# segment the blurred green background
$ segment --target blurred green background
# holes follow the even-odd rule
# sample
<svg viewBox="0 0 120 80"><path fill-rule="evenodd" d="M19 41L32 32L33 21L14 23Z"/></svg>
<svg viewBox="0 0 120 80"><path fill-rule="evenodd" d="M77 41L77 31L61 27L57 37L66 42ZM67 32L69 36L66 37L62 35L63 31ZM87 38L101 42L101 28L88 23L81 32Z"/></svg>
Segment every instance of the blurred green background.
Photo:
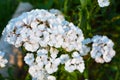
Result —
<svg viewBox="0 0 120 80"><path fill-rule="evenodd" d="M85 77L89 79L90 80L120 80L120 0L110 0L110 6L104 8L100 8L97 3L97 0L88 0L88 4L85 6L88 7L83 9L81 4L80 1L81 0L0 0L0 33L2 33L2 31L12 17L17 7L20 2L28 2L32 4L34 8L45 9L49 9L54 8L60 10L64 15L67 20L74 23L74 24L79 26L83 31L83 32L85 35L85 37L92 37L92 36L97 34L104 35L108 36L111 40L112 39L115 44L114 48L116 52L116 56L114 57L110 63L106 63L102 64L95 63L93 59L92 58L88 64L87 62L87 67L84 73L79 75L82 76L78 78L81 80L84 80ZM86 20L81 21L81 18L84 17L82 18ZM84 16L81 16L81 12L83 14ZM84 24L82 24L80 22L86 23ZM62 74L59 76L63 75L65 78L64 74ZM87 15L86 13L87 11Z"/></svg>

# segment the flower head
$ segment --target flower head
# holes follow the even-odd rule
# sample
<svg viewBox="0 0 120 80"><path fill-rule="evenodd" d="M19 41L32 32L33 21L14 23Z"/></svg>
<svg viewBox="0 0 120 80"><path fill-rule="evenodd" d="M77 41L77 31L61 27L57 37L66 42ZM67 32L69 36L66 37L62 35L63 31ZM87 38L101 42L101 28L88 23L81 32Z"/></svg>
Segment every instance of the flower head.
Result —
<svg viewBox="0 0 120 80"><path fill-rule="evenodd" d="M113 50L113 46L114 44L113 43L108 37L104 36L97 36L99 35L95 36L92 38L93 43L92 46L92 51L90 53L92 58L94 58L96 62L100 63L109 62L110 62L113 57L114 55L115 57L115 51Z"/></svg>
<svg viewBox="0 0 120 80"><path fill-rule="evenodd" d="M84 71L85 67L83 58L76 52L74 52L73 55L73 59L69 59L65 64L65 70L67 70L69 72L74 72L72 71L77 70L82 73Z"/></svg>
<svg viewBox="0 0 120 80"><path fill-rule="evenodd" d="M110 4L109 0L98 0L98 3L100 7L105 7L110 5Z"/></svg>
<svg viewBox="0 0 120 80"><path fill-rule="evenodd" d="M3 34L5 37L5 41L6 41L10 44L14 45L16 47L21 47L23 46L28 52L24 58L25 63L29 65L29 72L32 77L32 80L56 80L54 76L50 75L56 72L59 68L59 64L65 65L64 69L70 72L74 72L72 71L77 70L82 73L84 71L85 67L84 61L82 56L83 56L87 55L90 50L90 49L86 44L93 42L92 46L92 50L90 53L91 57L97 62L101 63L106 62L110 62L112 58L115 54L115 52L113 49L113 42L105 36L95 36L91 39L89 38L85 40L83 34L82 30L76 26L71 22L66 21L60 11L53 9L48 11L43 9L39 10L40 9L36 9L29 12L27 12L16 18L11 20L6 27L3 32ZM7 61L3 59L4 53L0 52L0 66L4 67ZM107 6L107 3L102 4L101 2L105 0L98 0L99 4L103 6Z"/></svg>

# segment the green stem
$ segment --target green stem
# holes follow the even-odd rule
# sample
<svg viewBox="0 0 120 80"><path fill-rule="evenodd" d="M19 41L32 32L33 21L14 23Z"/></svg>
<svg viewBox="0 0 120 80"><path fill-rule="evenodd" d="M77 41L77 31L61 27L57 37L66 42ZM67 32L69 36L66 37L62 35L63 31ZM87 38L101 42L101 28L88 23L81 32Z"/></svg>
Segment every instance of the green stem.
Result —
<svg viewBox="0 0 120 80"><path fill-rule="evenodd" d="M91 14L92 14L91 11L88 10L87 5L88 1L86 0L80 0L81 6L81 8L79 14L79 22L78 26L82 29L85 37L89 37L92 36L91 25L90 26ZM90 2L89 1L89 3L90 3Z"/></svg>
<svg viewBox="0 0 120 80"><path fill-rule="evenodd" d="M118 70L115 77L115 80L119 80L119 75L120 75L119 71L120 71L118 67L119 72Z"/></svg>
<svg viewBox="0 0 120 80"><path fill-rule="evenodd" d="M84 74L83 72L84 79L89 79L89 65L91 64L89 64L91 60L90 61L91 58L89 56L85 63L86 64Z"/></svg>
<svg viewBox="0 0 120 80"><path fill-rule="evenodd" d="M68 0L65 0L64 5L64 13L67 14L67 8Z"/></svg>
<svg viewBox="0 0 120 80"><path fill-rule="evenodd" d="M79 22L78 26L82 29L85 36L87 36L87 30L86 32L87 28L87 22L88 24L87 19L87 15L88 17L87 12L87 1L85 0L80 0L81 6L81 8L79 14Z"/></svg>

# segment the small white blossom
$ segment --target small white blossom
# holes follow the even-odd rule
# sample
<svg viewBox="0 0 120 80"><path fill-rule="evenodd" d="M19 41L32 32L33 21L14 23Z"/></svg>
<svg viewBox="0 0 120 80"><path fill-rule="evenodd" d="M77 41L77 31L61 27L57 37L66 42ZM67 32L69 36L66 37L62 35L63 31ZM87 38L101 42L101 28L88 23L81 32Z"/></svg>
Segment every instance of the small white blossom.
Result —
<svg viewBox="0 0 120 80"><path fill-rule="evenodd" d="M29 65L29 66L33 64L34 60L34 56L33 53L27 53L25 57L24 58L25 63Z"/></svg>
<svg viewBox="0 0 120 80"><path fill-rule="evenodd" d="M59 17L60 20L64 20L64 17L60 11L56 9L52 9L51 8L50 13L54 14L58 17Z"/></svg>
<svg viewBox="0 0 120 80"><path fill-rule="evenodd" d="M49 52L45 49L39 49L37 52L37 56L45 55Z"/></svg>
<svg viewBox="0 0 120 80"><path fill-rule="evenodd" d="M81 56L80 55L78 52L73 52L72 56L73 58L77 58Z"/></svg>
<svg viewBox="0 0 120 80"><path fill-rule="evenodd" d="M8 60L0 57L0 67L5 67L8 62Z"/></svg>
<svg viewBox="0 0 120 80"><path fill-rule="evenodd" d="M69 58L68 54L63 54L60 56L61 64L64 64L67 60L68 62Z"/></svg>
<svg viewBox="0 0 120 80"><path fill-rule="evenodd" d="M45 68L49 74L51 74L57 71L58 69L57 65L53 63L49 62L50 63L46 64Z"/></svg>
<svg viewBox="0 0 120 80"><path fill-rule="evenodd" d="M60 48L63 44L63 39L62 35L56 35L56 41L57 43L55 45L56 48Z"/></svg>
<svg viewBox="0 0 120 80"><path fill-rule="evenodd" d="M48 56L46 55L40 55L42 56L37 56L36 59L36 63L41 67L42 67L48 63Z"/></svg>
<svg viewBox="0 0 120 80"><path fill-rule="evenodd" d="M81 42L84 44L88 44L92 42L93 41L89 38L86 39Z"/></svg>
<svg viewBox="0 0 120 80"><path fill-rule="evenodd" d="M50 51L51 56L54 60L56 58L59 51L55 48L52 48L51 46Z"/></svg>
<svg viewBox="0 0 120 80"><path fill-rule="evenodd" d="M8 60L3 58L5 54L5 52L0 51L0 66L1 68L5 67L8 62Z"/></svg>
<svg viewBox="0 0 120 80"><path fill-rule="evenodd" d="M14 34L8 34L11 35L7 37L6 40L7 42L13 45L14 45L17 38L18 37Z"/></svg>
<svg viewBox="0 0 120 80"><path fill-rule="evenodd" d="M47 79L50 80L55 80L57 79L53 76L48 76Z"/></svg>
<svg viewBox="0 0 120 80"><path fill-rule="evenodd" d="M87 55L90 50L91 49L87 46L83 45L82 47L83 48L79 50L80 55L83 56Z"/></svg>
<svg viewBox="0 0 120 80"><path fill-rule="evenodd" d="M98 3L100 7L105 7L110 5L110 1L108 0L98 0Z"/></svg>
<svg viewBox="0 0 120 80"><path fill-rule="evenodd" d="M33 52L37 51L38 47L39 49L39 44L37 43L31 43L25 42L23 46L24 46L27 51L29 51Z"/></svg>
<svg viewBox="0 0 120 80"><path fill-rule="evenodd" d="M104 63L104 59L100 57L96 57L95 60L97 63Z"/></svg>
<svg viewBox="0 0 120 80"><path fill-rule="evenodd" d="M45 70L40 68L38 65L32 65L31 67L30 65L29 71L30 75L36 80L37 80L37 78L42 77L40 78L44 80L45 76L46 78L45 71ZM39 80L40 79L38 79L38 80Z"/></svg>
<svg viewBox="0 0 120 80"><path fill-rule="evenodd" d="M75 66L70 62L73 60L69 59L65 64L65 70L69 72L73 72L75 70Z"/></svg>
<svg viewBox="0 0 120 80"><path fill-rule="evenodd" d="M58 69L58 67L60 63L60 59L58 58L54 59L50 59L50 62L49 60L48 64L45 65L45 68L48 73L51 74L57 71Z"/></svg>

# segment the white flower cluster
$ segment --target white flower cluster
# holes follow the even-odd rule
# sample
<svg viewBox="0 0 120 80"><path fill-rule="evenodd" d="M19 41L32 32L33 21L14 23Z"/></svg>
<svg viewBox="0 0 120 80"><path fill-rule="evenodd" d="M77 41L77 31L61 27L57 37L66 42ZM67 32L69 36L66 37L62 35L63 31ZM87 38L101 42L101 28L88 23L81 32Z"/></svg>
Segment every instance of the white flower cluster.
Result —
<svg viewBox="0 0 120 80"><path fill-rule="evenodd" d="M5 54L4 52L0 51L0 66L1 68L5 67L7 62L8 62L7 59L5 59L3 58Z"/></svg>
<svg viewBox="0 0 120 80"><path fill-rule="evenodd" d="M100 7L105 7L110 5L110 1L108 0L98 0L98 3Z"/></svg>
<svg viewBox="0 0 120 80"><path fill-rule="evenodd" d="M18 17L19 18L12 19L4 30L3 33L3 35L7 35L6 36L5 40L10 44L14 45L17 47L19 47L24 46L26 50L30 52L24 57L24 61L29 65L29 72L32 76L34 80L35 79L39 80L38 78L42 76L43 78L47 78L44 76L42 75L47 74L47 76L49 79L47 80L53 80L55 79L50 79L54 77L49 77L48 73L49 74L51 74L57 71L60 63L63 64L68 64L70 65L65 65L65 69L71 73L71 65L74 65L74 69L72 71L73 71L76 69L80 71L81 72L83 72L85 67L84 64L84 62L81 56L87 55L90 49L81 42L85 39L84 38L82 31L80 29L72 23L69 22L65 20L61 13L57 10L52 9L52 10L49 11L45 10L41 9L43 10L35 9L37 10L33 10L30 12L25 13ZM69 59L69 58L68 54L64 54L62 55L59 52L58 48L61 48L67 52L76 51L77 55L79 55L79 57L73 57L73 59ZM37 54L35 58L34 55L36 55L32 52L36 52ZM61 56L59 58L58 55L59 53Z"/></svg>
<svg viewBox="0 0 120 80"><path fill-rule="evenodd" d="M19 47L23 46L28 52L24 58L25 63L29 65L29 72L31 75L33 80L56 80L56 79L52 74L56 72L58 69L58 67L60 64L65 65L65 70L69 71L67 72L72 72L75 70L77 70L82 73L84 71L85 67L84 61L82 56L84 56L88 54L89 51L91 55L92 59L93 57L97 62L101 62L97 60L101 60L100 59L104 60L104 62L109 62L111 59L115 54L114 50L111 48L113 48L113 44L111 40L104 36L96 36L92 38L94 39L87 38L89 39L84 40L84 37L82 32L81 29L80 29L72 23L65 20L63 16L60 12L60 11L54 9L50 10L51 11L40 9L42 10L37 9L23 14L17 18L11 20L3 32L3 35L6 35L5 39L8 43L13 45L17 47ZM93 42L93 47L91 53L90 50L91 49L85 45L91 43ZM60 51L62 48L62 54L61 51ZM103 58L102 56L103 54Z"/></svg>
<svg viewBox="0 0 120 80"><path fill-rule="evenodd" d="M115 57L115 51L113 49L114 43L109 39L107 38L109 37L103 36L99 36L97 35L93 37L92 40L93 44L92 45L92 49L90 53L92 58L94 58L96 62L100 63L109 62L110 62L113 57L114 55Z"/></svg>
<svg viewBox="0 0 120 80"><path fill-rule="evenodd" d="M77 70L82 73L84 71L85 67L83 58L80 56L78 52L74 52L72 55L73 59L69 59L65 64L65 70L69 71L70 72L74 72L72 71Z"/></svg>

